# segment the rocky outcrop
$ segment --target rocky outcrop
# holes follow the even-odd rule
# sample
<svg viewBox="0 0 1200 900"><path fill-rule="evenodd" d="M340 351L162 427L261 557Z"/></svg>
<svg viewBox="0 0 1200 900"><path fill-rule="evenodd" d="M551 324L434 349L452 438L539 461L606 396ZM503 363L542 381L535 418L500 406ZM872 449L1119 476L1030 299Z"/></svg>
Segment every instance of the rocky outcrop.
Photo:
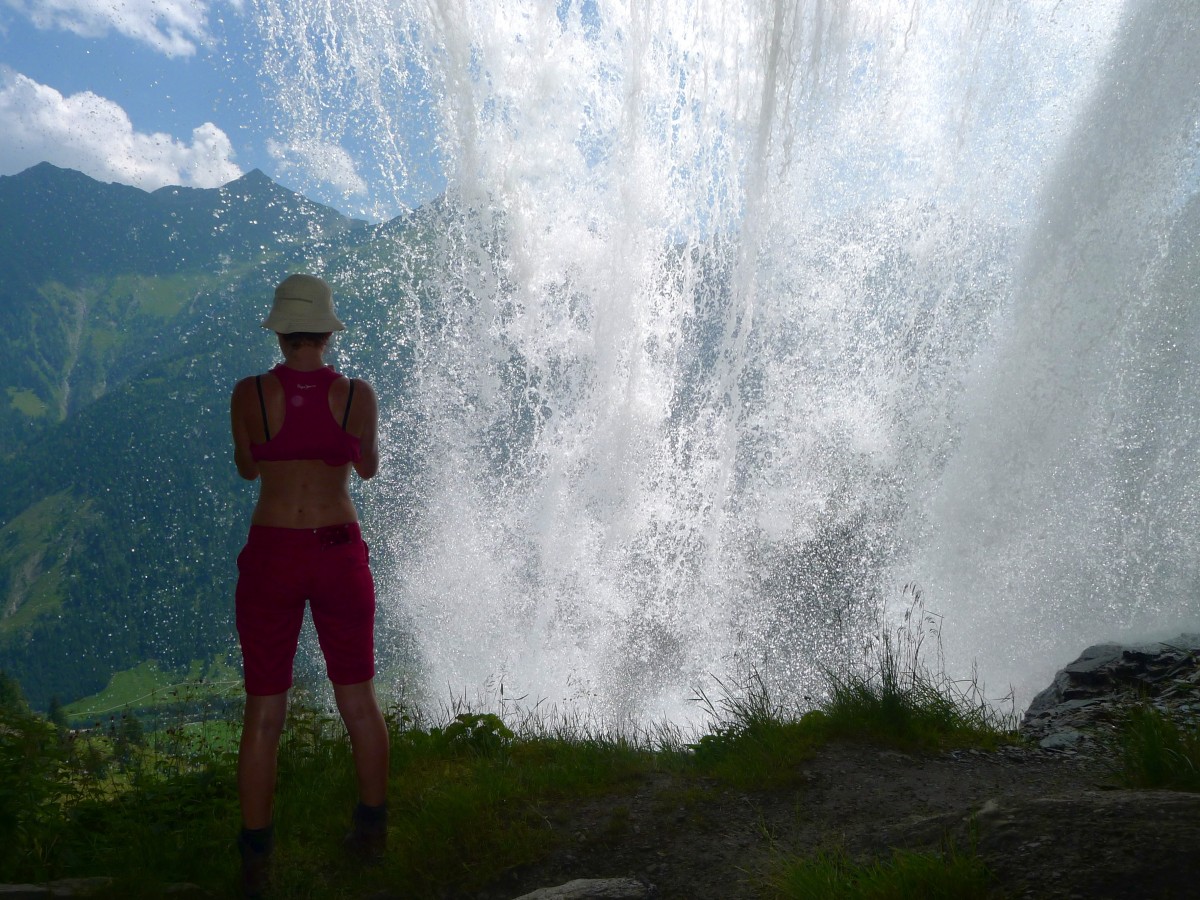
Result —
<svg viewBox="0 0 1200 900"><path fill-rule="evenodd" d="M1182 634L1169 641L1131 645L1104 643L1087 648L1078 658L1057 673L1051 685L1036 696L1026 711L1020 727L1021 733L1047 750L1086 750L1112 733L1129 709L1143 703L1148 703L1171 718L1194 722L1200 715L1200 634Z"/></svg>
<svg viewBox="0 0 1200 900"><path fill-rule="evenodd" d="M957 813L936 815L887 826L883 834L889 846L929 849L951 843L975 851L1010 897L1064 900L1111 900L1200 897L1200 794L1161 790L1127 790L1115 788L1117 734L1129 711L1148 704L1169 718L1193 728L1200 717L1200 634L1182 634L1169 641L1131 645L1108 643L1091 646L1057 673L1052 683L1032 701L1019 729L1035 746L1014 746L1012 752L1033 759L1074 758L1073 765L1099 767L1094 789L1051 791L1044 796L1017 795L1000 784L991 798Z"/></svg>
<svg viewBox="0 0 1200 900"><path fill-rule="evenodd" d="M611 879L577 879L556 887L543 888L523 895L516 900L644 900L654 895L652 889L648 888L639 881L631 878L615 878Z"/></svg>

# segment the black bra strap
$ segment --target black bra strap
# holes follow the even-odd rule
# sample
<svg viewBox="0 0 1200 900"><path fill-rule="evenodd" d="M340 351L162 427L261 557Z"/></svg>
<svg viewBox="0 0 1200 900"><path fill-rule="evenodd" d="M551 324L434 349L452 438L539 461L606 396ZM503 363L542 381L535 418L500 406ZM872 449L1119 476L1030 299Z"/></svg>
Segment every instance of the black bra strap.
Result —
<svg viewBox="0 0 1200 900"><path fill-rule="evenodd" d="M347 401L341 426L343 431L345 432L352 403L354 390L354 379L350 378L349 381L349 389Z"/></svg>
<svg viewBox="0 0 1200 900"><path fill-rule="evenodd" d="M263 423L264 428L265 438L268 442L271 438L269 428L265 403L261 382L261 375L255 377Z"/></svg>

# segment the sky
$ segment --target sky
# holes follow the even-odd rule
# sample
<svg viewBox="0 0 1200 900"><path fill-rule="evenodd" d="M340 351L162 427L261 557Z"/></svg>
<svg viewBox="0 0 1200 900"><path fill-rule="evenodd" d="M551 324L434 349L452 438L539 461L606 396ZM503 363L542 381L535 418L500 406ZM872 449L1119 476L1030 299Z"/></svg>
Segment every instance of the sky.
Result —
<svg viewBox="0 0 1200 900"><path fill-rule="evenodd" d="M380 205L348 156L338 173L322 183L299 181L276 132L275 119L259 74L261 48L249 0L0 0L0 175L12 175L43 161L82 172L100 181L125 183L150 191L169 184L214 188L257 168L281 184L348 213L379 220L421 203L441 192L437 172L410 180L406 195Z"/></svg>

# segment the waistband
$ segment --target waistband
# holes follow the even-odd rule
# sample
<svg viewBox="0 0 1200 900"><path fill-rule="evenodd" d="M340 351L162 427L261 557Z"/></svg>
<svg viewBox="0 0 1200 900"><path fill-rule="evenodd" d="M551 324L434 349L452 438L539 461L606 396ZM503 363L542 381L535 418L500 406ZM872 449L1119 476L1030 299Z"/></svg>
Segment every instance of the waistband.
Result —
<svg viewBox="0 0 1200 900"><path fill-rule="evenodd" d="M250 525L248 542L275 544L293 544L312 541L321 546L333 546L362 540L359 522L349 522L313 528L292 528L258 525Z"/></svg>

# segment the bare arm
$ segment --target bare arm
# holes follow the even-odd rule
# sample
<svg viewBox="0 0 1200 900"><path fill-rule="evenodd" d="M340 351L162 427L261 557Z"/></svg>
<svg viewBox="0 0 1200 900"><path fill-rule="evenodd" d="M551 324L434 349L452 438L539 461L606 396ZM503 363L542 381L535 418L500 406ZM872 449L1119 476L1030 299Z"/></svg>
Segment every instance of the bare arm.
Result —
<svg viewBox="0 0 1200 900"><path fill-rule="evenodd" d="M354 379L355 390L348 430L360 439L361 458L354 463L354 469L361 478L368 479L377 474L379 462L378 443L378 402L375 392L369 383L360 379Z"/></svg>
<svg viewBox="0 0 1200 900"><path fill-rule="evenodd" d="M247 420L247 410L256 408L254 402L256 395L253 378L247 378L238 382L234 389L231 400L231 425L234 448L234 459L239 475L246 480L256 480L259 476L259 466L250 453L251 436Z"/></svg>

